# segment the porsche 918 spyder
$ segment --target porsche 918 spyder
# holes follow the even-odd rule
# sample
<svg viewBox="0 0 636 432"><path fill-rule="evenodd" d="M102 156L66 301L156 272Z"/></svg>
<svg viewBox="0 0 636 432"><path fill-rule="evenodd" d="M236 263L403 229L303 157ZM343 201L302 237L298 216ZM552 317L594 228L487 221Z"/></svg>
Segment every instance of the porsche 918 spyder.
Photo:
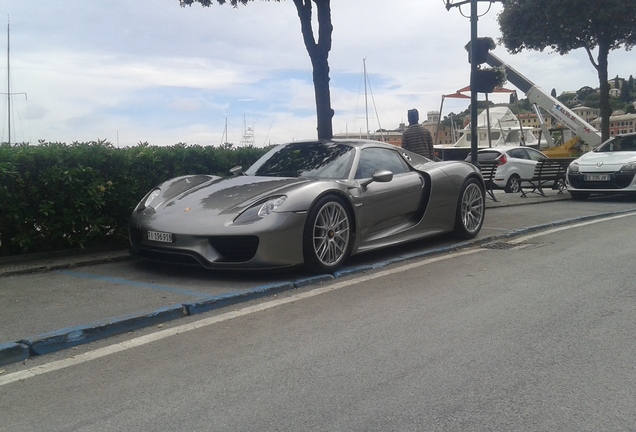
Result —
<svg viewBox="0 0 636 432"><path fill-rule="evenodd" d="M340 267L350 255L451 232L462 238L471 238L477 235L483 224L485 213L485 189L479 170L469 163L461 161L435 162L395 146L368 140L296 141L274 147L244 172L240 167L233 169L234 176L225 178L211 175L188 175L168 180L150 191L132 212L129 229L132 254L153 260L200 265L206 268L242 269L260 269L304 265L313 272L330 272Z"/></svg>

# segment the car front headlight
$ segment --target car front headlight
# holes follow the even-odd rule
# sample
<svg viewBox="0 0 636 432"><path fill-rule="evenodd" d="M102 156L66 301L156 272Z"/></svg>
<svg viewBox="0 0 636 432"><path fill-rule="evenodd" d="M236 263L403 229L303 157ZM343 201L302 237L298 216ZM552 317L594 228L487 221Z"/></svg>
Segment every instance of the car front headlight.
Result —
<svg viewBox="0 0 636 432"><path fill-rule="evenodd" d="M570 173L579 173L579 164L575 161L571 163L568 168Z"/></svg>
<svg viewBox="0 0 636 432"><path fill-rule="evenodd" d="M632 173L636 172L636 162L631 162L627 164L626 164L621 167L620 172L625 172Z"/></svg>
<svg viewBox="0 0 636 432"><path fill-rule="evenodd" d="M272 197L263 202L262 201L254 205L239 215L234 222L238 224L243 224L255 222L264 218L273 212L285 202L287 197L285 196L275 196L277 197Z"/></svg>
<svg viewBox="0 0 636 432"><path fill-rule="evenodd" d="M156 208L160 203L161 189L155 188L148 193L145 198L141 200L137 206L136 211L142 211L148 208L156 209Z"/></svg>
<svg viewBox="0 0 636 432"><path fill-rule="evenodd" d="M159 188L155 188L150 192L148 196L144 202L144 206L146 207L150 207L155 208L159 203L158 197L159 198L161 194L161 190Z"/></svg>

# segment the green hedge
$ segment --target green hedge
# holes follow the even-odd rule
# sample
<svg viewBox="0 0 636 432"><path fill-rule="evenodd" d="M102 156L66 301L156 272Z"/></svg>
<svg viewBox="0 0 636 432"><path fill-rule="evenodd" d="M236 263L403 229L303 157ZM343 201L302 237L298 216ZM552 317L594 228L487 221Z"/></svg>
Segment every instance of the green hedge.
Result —
<svg viewBox="0 0 636 432"><path fill-rule="evenodd" d="M0 256L100 246L112 244L127 245L127 220L137 202L153 187L164 180L184 174L211 174L227 176L232 166L241 165L246 168L264 154L267 149L251 147L235 148L228 144L220 147L179 144L166 147L141 143L135 147L117 148L105 141L67 144L41 142L37 145L20 144L16 145L0 144Z"/></svg>

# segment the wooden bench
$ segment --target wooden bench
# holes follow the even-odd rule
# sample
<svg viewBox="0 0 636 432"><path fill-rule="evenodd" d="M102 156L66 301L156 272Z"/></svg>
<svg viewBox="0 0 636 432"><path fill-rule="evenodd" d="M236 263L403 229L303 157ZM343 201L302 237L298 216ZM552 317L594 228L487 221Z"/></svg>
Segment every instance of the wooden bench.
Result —
<svg viewBox="0 0 636 432"><path fill-rule="evenodd" d="M479 164L480 170L485 183L486 191L495 202L498 202L494 194L493 187L494 189L494 182L493 182L499 163L493 160L494 161L480 161Z"/></svg>
<svg viewBox="0 0 636 432"><path fill-rule="evenodd" d="M554 189L558 189L558 193L562 194L565 187L565 182L567 167L575 158L548 158L538 162L531 178L520 179L521 196L526 197L528 193L535 193L546 196L543 190L543 186L549 186ZM529 192L523 189L527 189L532 188Z"/></svg>

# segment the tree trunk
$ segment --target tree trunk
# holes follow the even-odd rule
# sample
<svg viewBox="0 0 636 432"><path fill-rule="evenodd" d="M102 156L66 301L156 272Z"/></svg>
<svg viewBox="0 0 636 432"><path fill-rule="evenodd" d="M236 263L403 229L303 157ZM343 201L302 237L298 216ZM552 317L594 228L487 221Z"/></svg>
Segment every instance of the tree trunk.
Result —
<svg viewBox="0 0 636 432"><path fill-rule="evenodd" d="M334 112L331 106L330 95L330 85L329 68L327 56L318 56L318 58L312 58L313 70L313 76L317 116L317 129L318 139L330 139L333 137L332 122Z"/></svg>
<svg viewBox="0 0 636 432"><path fill-rule="evenodd" d="M332 121L334 114L331 104L329 81L330 83L328 57L331 47L333 27L331 22L330 7L330 0L313 0L316 6L318 22L318 42L315 41L312 26L311 13L312 7L311 0L294 0L301 23L301 30L304 42L312 63L317 119L317 129L318 139L331 139L333 136Z"/></svg>
<svg viewBox="0 0 636 432"><path fill-rule="evenodd" d="M598 64L598 71L600 94L599 104L601 120L601 133L603 142L610 137L609 131L611 111L610 102L610 86L608 80L608 67L609 45L599 41Z"/></svg>

